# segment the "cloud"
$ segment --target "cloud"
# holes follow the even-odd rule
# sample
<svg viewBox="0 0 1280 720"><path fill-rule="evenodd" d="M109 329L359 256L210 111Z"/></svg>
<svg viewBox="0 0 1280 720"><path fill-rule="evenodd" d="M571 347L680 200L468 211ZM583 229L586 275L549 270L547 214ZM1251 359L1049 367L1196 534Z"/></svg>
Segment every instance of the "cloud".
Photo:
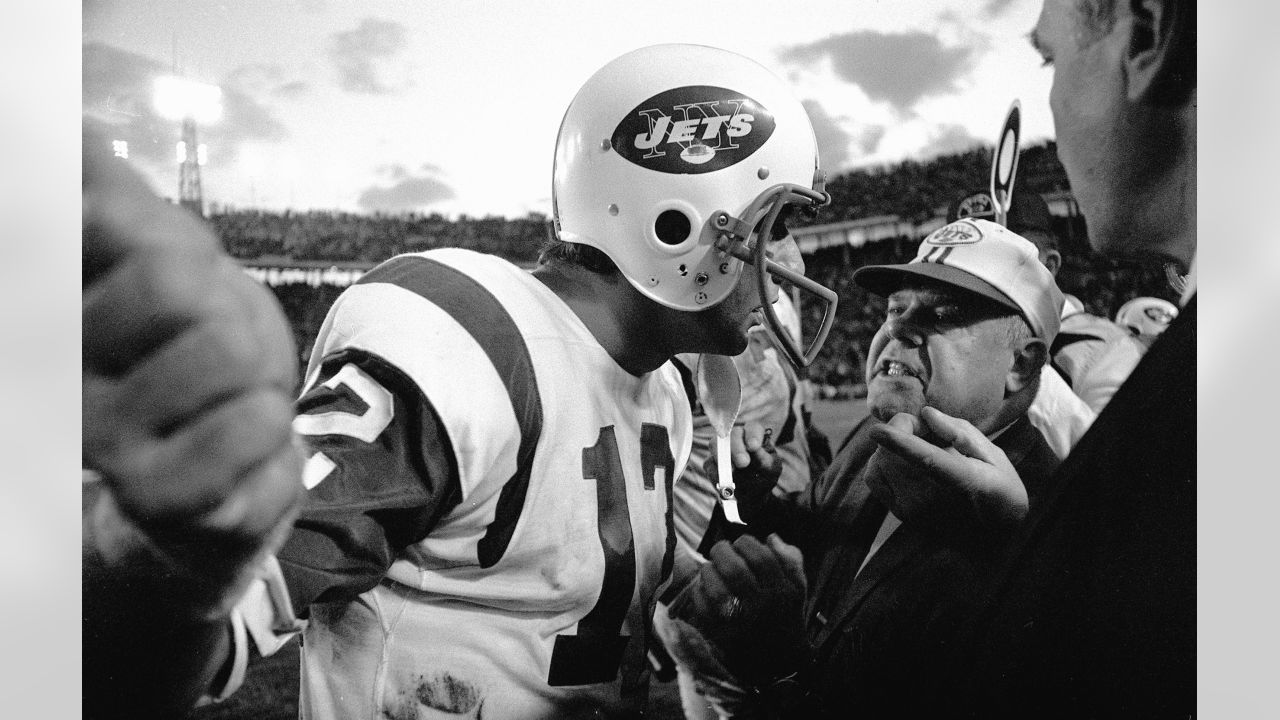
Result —
<svg viewBox="0 0 1280 720"><path fill-rule="evenodd" d="M420 176L403 178L390 187L371 187L364 190L357 201L361 208L368 211L397 212L419 210L437 202L453 199L457 196L452 187L437 178ZM386 166L397 168L404 170L402 166Z"/></svg>
<svg viewBox="0 0 1280 720"><path fill-rule="evenodd" d="M329 56L339 74L339 82L342 89L352 92L368 94L386 94L395 92L409 86L409 77L402 67L397 67L393 61L407 45L408 33L406 27L396 22L367 17L355 30L333 33L329 41ZM399 75L401 79L393 79L393 75Z"/></svg>
<svg viewBox="0 0 1280 720"><path fill-rule="evenodd" d="M239 67L229 73L224 81L224 86L232 86L254 96L297 97L311 89L306 81L288 78L280 65L259 63Z"/></svg>
<svg viewBox="0 0 1280 720"><path fill-rule="evenodd" d="M983 8L984 14L988 17L994 17L1000 15L1012 5L1017 0L987 0Z"/></svg>
<svg viewBox="0 0 1280 720"><path fill-rule="evenodd" d="M880 142L886 134L887 128L882 125L869 125L864 127L857 137L857 140L860 153L864 155L872 155L878 150Z"/></svg>
<svg viewBox="0 0 1280 720"><path fill-rule="evenodd" d="M158 168L171 168L174 163L174 144L181 136L178 122L162 117L152 106L154 79L169 72L165 65L149 58L101 43L88 43L83 46L82 102L85 114L109 126L113 138L129 141L130 158ZM275 141L288 137L288 132L267 107L236 87L224 84L222 88L222 116L217 122L198 128L199 141L208 145L212 156L228 161L235 156L244 143L254 141Z"/></svg>
<svg viewBox="0 0 1280 720"><path fill-rule="evenodd" d="M400 181L410 176L409 170L402 164L394 163L396 164L389 164L381 165L375 168L375 173L392 181Z"/></svg>
<svg viewBox="0 0 1280 720"><path fill-rule="evenodd" d="M984 141L975 137L965 128L959 125L946 125L938 128L929 141L916 155L920 159L924 160L942 155L959 153L970 150L977 146L983 145Z"/></svg>
<svg viewBox="0 0 1280 720"><path fill-rule="evenodd" d="M850 134L834 119L826 111L817 100L805 100L803 104L812 124L822 167L830 174L839 172L845 168L849 159Z"/></svg>
<svg viewBox="0 0 1280 720"><path fill-rule="evenodd" d="M283 98L296 98L309 92L311 86L304 81L298 80L284 83L274 89L274 95Z"/></svg>
<svg viewBox="0 0 1280 720"><path fill-rule="evenodd" d="M935 36L920 32L889 34L872 31L857 31L829 37L813 43L793 46L782 51L780 57L785 63L808 64L829 59L837 76L860 87L871 100L888 102L904 115L921 99L932 96L945 95L957 89L956 81L970 70L974 63L976 50L968 47L945 47Z"/></svg>

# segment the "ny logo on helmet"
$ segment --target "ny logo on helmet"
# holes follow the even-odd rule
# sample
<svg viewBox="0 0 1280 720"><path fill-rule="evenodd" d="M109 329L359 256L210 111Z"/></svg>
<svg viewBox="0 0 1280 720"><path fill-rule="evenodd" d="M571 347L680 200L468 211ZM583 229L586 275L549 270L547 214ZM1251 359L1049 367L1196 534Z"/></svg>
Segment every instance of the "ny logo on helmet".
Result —
<svg viewBox="0 0 1280 720"><path fill-rule="evenodd" d="M708 86L692 86L673 89L656 95L635 108L616 128L611 139L612 146L621 156L642 167L667 173L696 174L725 168L743 160L759 149L773 132L774 120L768 110L750 98L726 89Z"/></svg>

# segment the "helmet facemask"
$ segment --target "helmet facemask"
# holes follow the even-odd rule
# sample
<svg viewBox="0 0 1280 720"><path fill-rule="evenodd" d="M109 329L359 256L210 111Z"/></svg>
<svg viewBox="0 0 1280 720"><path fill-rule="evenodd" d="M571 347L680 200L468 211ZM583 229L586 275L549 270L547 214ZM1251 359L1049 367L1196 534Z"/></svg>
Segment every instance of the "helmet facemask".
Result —
<svg viewBox="0 0 1280 720"><path fill-rule="evenodd" d="M750 222L721 211L714 213L708 221L717 234L715 248L753 267L765 329L773 336L774 343L794 366L802 368L810 365L825 342L834 322L838 298L834 291L772 260L766 250L770 241L783 239L788 234L785 223L778 223L784 213L794 208L808 214L829 203L831 198L824 190L823 178L820 171L815 178L814 189L787 183L775 185L766 190L747 206L742 214L744 218L760 218L759 222ZM801 338L793 338L779 320L769 299L768 284L770 275L818 298L823 304L823 319L808 349L802 349Z"/></svg>

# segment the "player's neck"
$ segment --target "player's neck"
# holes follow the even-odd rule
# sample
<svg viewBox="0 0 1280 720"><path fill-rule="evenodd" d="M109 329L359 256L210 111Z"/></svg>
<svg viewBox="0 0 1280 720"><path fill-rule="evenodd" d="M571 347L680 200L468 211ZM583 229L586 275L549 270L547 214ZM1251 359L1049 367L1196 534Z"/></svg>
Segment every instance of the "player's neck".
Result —
<svg viewBox="0 0 1280 720"><path fill-rule="evenodd" d="M621 274L606 275L563 263L550 263L539 266L533 274L568 306L616 363L630 374L640 376L661 366L673 355L660 330L665 325L655 316L653 303L644 299Z"/></svg>

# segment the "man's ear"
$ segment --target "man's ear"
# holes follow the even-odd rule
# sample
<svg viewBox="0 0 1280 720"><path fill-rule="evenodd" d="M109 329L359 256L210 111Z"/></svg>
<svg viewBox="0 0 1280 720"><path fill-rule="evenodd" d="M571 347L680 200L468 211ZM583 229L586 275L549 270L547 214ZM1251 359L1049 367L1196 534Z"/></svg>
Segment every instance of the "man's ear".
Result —
<svg viewBox="0 0 1280 720"><path fill-rule="evenodd" d="M1014 361L1006 377L1006 394L1011 395L1022 390L1030 385L1038 379L1042 368L1048 359L1048 347L1043 340L1036 338L1031 338L1022 342L1020 347L1014 347Z"/></svg>
<svg viewBox="0 0 1280 720"><path fill-rule="evenodd" d="M1124 60L1128 85L1128 99L1132 102L1151 102L1157 104L1169 104L1182 101L1189 90L1195 88L1195 0L1127 0L1130 32Z"/></svg>

